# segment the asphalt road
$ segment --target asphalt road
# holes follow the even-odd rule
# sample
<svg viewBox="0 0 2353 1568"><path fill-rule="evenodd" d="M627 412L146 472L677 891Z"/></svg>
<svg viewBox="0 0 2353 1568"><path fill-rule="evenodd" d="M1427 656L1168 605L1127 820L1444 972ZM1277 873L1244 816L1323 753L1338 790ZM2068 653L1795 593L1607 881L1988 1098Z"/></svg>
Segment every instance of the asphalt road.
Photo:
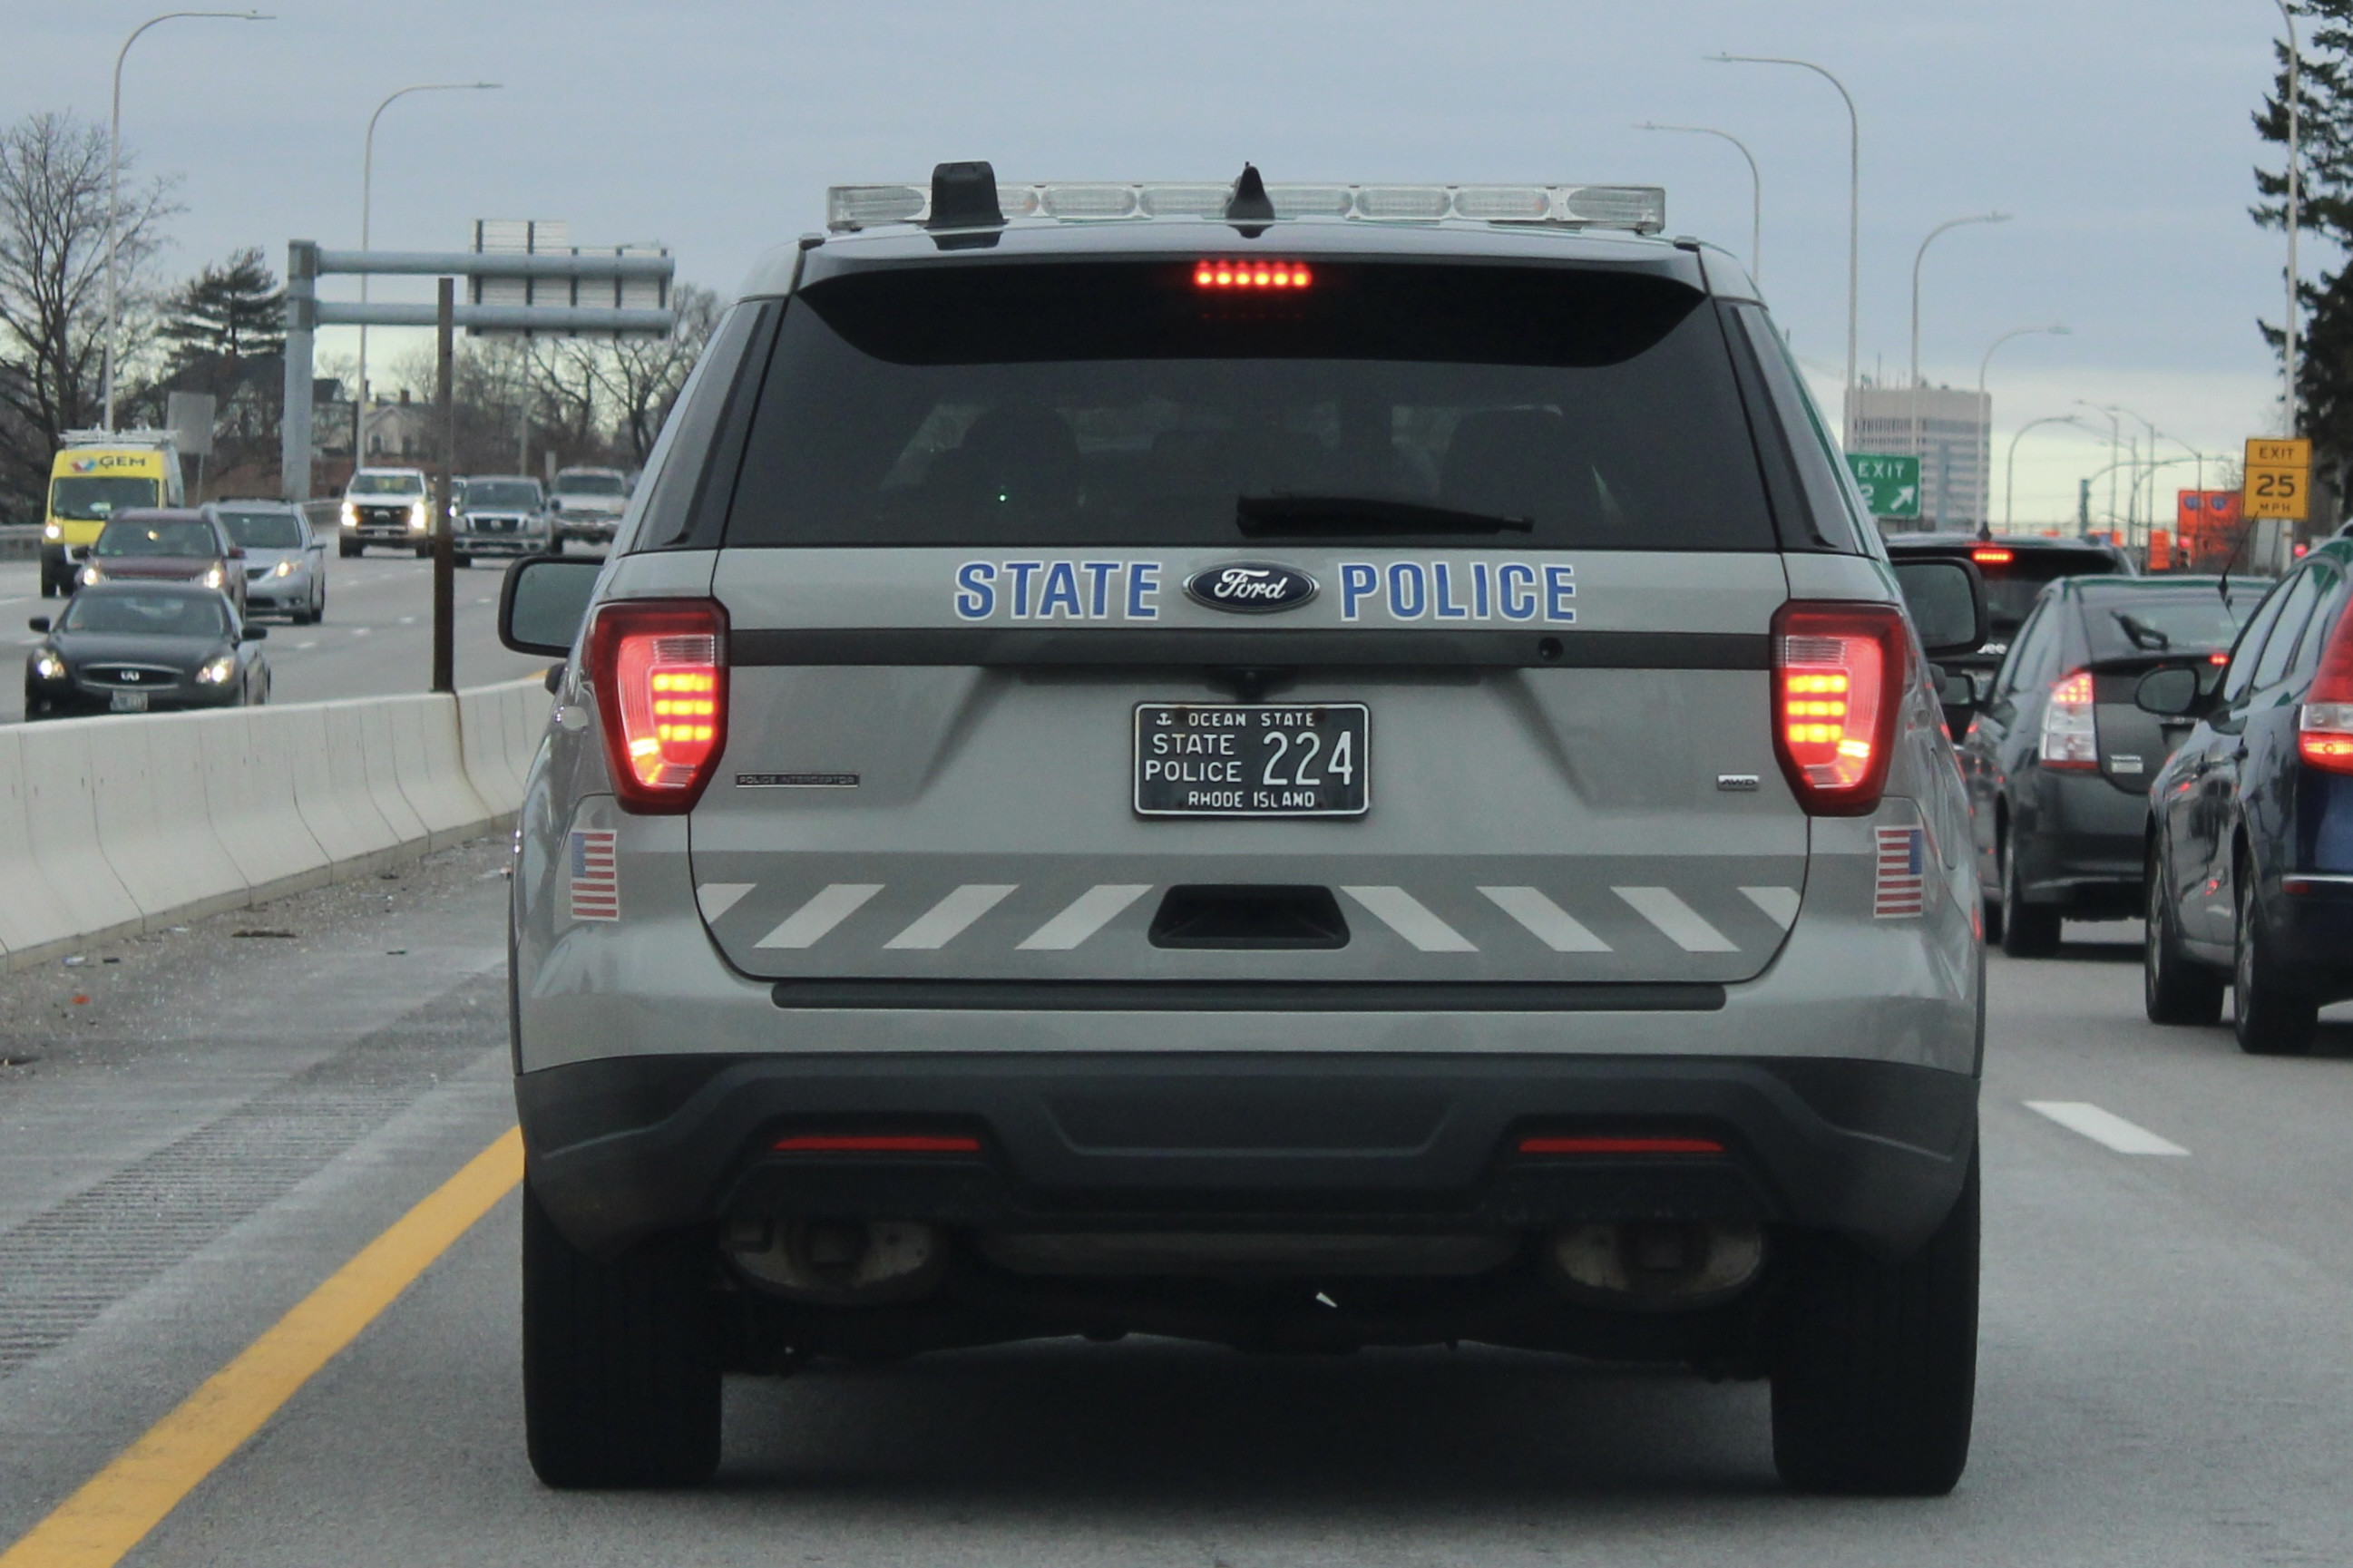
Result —
<svg viewBox="0 0 2353 1568"><path fill-rule="evenodd" d="M327 616L317 626L292 626L284 617L257 617L269 633L265 647L273 672L273 702L297 702L427 690L431 676L431 563L378 551L350 560L329 556ZM487 563L456 573L455 658L459 687L487 685L544 669L547 660L511 654L496 639L496 604L505 563ZM25 625L31 616L56 614L63 602L40 600L37 562L0 562L0 646L18 650L0 677L0 722L20 722L23 712L22 652L39 639Z"/></svg>
<svg viewBox="0 0 2353 1568"><path fill-rule="evenodd" d="M1474 1349L1270 1360L1166 1342L1051 1342L731 1384L723 1478L709 1492L577 1497L539 1489L524 1463L518 1406L515 1201L509 1195L176 1509L128 1560L140 1564L736 1563L1550 1564L2210 1564L2353 1561L2353 1008L2334 1009L2312 1059L2245 1058L2223 1028L2158 1030L2140 1020L2134 926L2076 927L2058 961L1994 961L1984 1125L1988 1246L1978 1447L1959 1491L1935 1502L1784 1498L1770 1473L1763 1389ZM16 1539L406 1209L505 1131L499 847L483 841L385 879L347 883L1 979L0 1114L0 1543ZM2186 1152L2126 1154L2026 1105L2087 1103ZM2061 1113L2128 1145L2109 1122Z"/></svg>

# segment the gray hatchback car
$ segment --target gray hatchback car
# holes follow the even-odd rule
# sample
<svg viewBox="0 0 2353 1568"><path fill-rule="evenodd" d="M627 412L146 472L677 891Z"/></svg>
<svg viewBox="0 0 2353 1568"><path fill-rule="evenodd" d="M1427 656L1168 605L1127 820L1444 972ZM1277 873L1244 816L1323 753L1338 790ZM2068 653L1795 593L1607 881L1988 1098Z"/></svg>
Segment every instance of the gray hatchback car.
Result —
<svg viewBox="0 0 2353 1568"><path fill-rule="evenodd" d="M537 1473L563 1487L696 1481L718 1463L722 1375L1043 1336L1182 1335L1269 1352L1479 1341L1770 1379L1776 1462L1798 1489L1913 1494L1949 1489L1966 1462L1974 1383L1983 939L1966 804L1927 669L1984 637L1982 591L1961 565L1907 567L1914 613L1751 282L1720 253L1663 237L1656 189L1586 186L1014 184L965 163L921 184L837 188L830 224L757 269L669 420L608 562L518 562L501 602L510 646L569 657L519 825L512 964L518 1097L528 1150L523 1265L526 1425Z"/></svg>

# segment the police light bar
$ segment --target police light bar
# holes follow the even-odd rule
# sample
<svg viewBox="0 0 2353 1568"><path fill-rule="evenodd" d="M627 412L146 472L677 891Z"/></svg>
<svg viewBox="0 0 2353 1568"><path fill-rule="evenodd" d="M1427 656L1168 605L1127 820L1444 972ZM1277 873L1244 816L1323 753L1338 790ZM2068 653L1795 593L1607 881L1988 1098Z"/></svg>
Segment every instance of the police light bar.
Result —
<svg viewBox="0 0 2353 1568"><path fill-rule="evenodd" d="M1589 184L1269 184L1264 187L1278 220L1317 218L1379 222L1437 222L1448 219L1656 233L1665 226L1665 195L1662 187ZM1235 191L1235 182L1145 183L1057 182L997 182L997 203L1005 218L1079 222L1161 218L1222 219ZM927 222L933 190L923 183L836 185L828 192L828 226L834 232L852 232L875 226Z"/></svg>

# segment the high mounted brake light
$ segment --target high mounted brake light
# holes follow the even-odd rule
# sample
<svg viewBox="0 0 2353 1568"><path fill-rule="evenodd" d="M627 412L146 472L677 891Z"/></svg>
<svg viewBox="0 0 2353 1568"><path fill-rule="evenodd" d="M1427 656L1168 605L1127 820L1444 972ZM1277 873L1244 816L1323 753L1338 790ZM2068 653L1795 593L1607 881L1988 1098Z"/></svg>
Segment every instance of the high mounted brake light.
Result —
<svg viewBox="0 0 2353 1568"><path fill-rule="evenodd" d="M1775 750L1787 778L1802 808L1813 816L1862 816L1875 809L1883 790L1893 746L1896 716L1909 676L1909 635L1900 609L1884 604L1789 602L1776 614L1772 628Z"/></svg>
<svg viewBox="0 0 2353 1568"><path fill-rule="evenodd" d="M2304 763L2327 773L2353 774L2353 613L2339 613L2298 716L2298 748Z"/></svg>
<svg viewBox="0 0 2353 1568"><path fill-rule="evenodd" d="M2042 715L2038 756L2042 766L2051 769L2090 771L2098 767L2094 677L2090 671L2079 668L2054 684Z"/></svg>
<svg viewBox="0 0 2353 1568"><path fill-rule="evenodd" d="M1971 551L1971 561L1978 565L2009 564L2014 558L2013 551L2001 548L1978 548Z"/></svg>
<svg viewBox="0 0 2353 1568"><path fill-rule="evenodd" d="M1307 289L1312 280L1312 273L1304 262L1286 260L1264 261L1218 259L1198 262L1193 278L1197 288L1216 290L1237 289Z"/></svg>
<svg viewBox="0 0 2353 1568"><path fill-rule="evenodd" d="M726 617L722 605L708 600L616 601L598 607L587 637L588 672L598 703L615 793L624 808L644 814L675 814L691 810L711 778L724 746L727 706Z"/></svg>

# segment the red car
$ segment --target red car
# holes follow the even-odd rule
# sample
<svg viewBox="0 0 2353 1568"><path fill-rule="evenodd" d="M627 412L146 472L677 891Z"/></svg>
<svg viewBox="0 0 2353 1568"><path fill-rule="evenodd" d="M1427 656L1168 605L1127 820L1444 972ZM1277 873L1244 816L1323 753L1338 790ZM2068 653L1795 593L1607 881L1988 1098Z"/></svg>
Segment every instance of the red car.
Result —
<svg viewBox="0 0 2353 1568"><path fill-rule="evenodd" d="M173 581L198 583L220 592L235 605L241 619L246 608L246 584L241 564L247 553L209 513L188 509L138 509L118 512L106 524L77 575L77 587L102 582Z"/></svg>

